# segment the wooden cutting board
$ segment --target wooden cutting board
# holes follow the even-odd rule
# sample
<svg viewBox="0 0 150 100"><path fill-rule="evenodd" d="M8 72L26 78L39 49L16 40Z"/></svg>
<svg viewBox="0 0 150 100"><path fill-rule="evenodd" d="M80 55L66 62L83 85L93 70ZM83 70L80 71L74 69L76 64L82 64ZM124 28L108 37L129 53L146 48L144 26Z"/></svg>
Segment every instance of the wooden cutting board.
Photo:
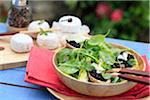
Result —
<svg viewBox="0 0 150 100"><path fill-rule="evenodd" d="M26 65L29 55L29 53L17 53L11 50L10 45L10 38L13 36L8 36L8 35L6 36L0 36L0 47L4 47L4 50L0 50L0 70L2 70L12 68L24 66ZM35 41L34 40L34 45L37 45ZM89 35L86 34L84 35L89 37ZM57 49L56 50L57 52Z"/></svg>
<svg viewBox="0 0 150 100"><path fill-rule="evenodd" d="M5 69L18 67L23 66L25 66L29 56L29 53L17 53L11 50L10 45L10 40L11 36L3 36L1 37L0 38L0 47L4 47L4 50L0 50L0 70L4 70Z"/></svg>

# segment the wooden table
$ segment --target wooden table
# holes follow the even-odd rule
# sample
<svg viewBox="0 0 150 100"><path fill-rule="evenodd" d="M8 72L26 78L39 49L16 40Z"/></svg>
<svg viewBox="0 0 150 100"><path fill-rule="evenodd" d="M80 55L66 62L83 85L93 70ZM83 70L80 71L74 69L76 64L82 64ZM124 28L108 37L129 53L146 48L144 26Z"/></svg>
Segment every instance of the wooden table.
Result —
<svg viewBox="0 0 150 100"><path fill-rule="evenodd" d="M51 94L43 87L39 86L24 82L25 72L25 67L19 67L21 68L16 68L5 70L0 71L0 99L3 100L13 100L11 99L18 100L53 100L58 99ZM118 43L133 49L135 50L142 55L144 55L145 54L149 60L150 63L150 44L146 43L134 42L122 40L117 39L113 39L107 38L106 41L111 42Z"/></svg>

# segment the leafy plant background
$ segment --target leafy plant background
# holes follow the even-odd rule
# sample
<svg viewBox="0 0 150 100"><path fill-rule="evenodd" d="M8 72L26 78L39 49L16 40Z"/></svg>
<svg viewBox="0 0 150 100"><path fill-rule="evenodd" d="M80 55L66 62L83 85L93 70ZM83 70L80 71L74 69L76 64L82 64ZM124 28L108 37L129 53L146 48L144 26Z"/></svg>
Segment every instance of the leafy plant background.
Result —
<svg viewBox="0 0 150 100"><path fill-rule="evenodd" d="M104 1L86 1L66 0L65 4L66 4L70 11L75 13L78 16L83 19L84 23L88 25L89 26L91 30L91 34L104 34L109 30L107 29L111 29L111 33L108 37L123 39L128 40L136 41L149 42L149 20L150 22L149 15L149 1ZM95 12L100 4L102 7L102 9L107 10L104 12L108 13L109 10L106 9L109 8L104 6L106 5L110 7L112 11L111 11L110 15L105 14L100 16ZM121 18L117 21L113 21L111 16L114 11L119 9L120 10L121 10L122 15L120 14L121 15L116 14L117 17Z"/></svg>
<svg viewBox="0 0 150 100"><path fill-rule="evenodd" d="M47 15L48 14L44 15L46 13L50 13L51 15L49 19L47 20L50 22L59 18L63 15L66 14L72 14L80 17L81 18L83 23L88 25L89 26L91 30L91 34L104 34L109 30L107 29L111 29L111 34L108 35L108 37L136 41L145 42L149 42L149 23L150 19L149 12L149 0L133 1L105 1L87 0L83 1L77 0L73 0L55 1L51 1L47 0L47 2L45 1L47 5L43 4L41 4L43 2L39 0L39 3L38 8L43 9L54 6L55 4L55 7L51 10L47 12L41 12L37 15L34 13L38 11L33 11L33 16L38 16L42 15L47 17ZM8 9L5 9L3 5L0 5L0 22L6 22L7 17ZM32 3L32 6L37 6ZM56 17L52 17L52 14L54 16ZM38 1L34 1L37 3ZM41 8L44 7L42 5L46 8ZM60 6L62 7L57 7ZM36 10L38 9L33 9Z"/></svg>

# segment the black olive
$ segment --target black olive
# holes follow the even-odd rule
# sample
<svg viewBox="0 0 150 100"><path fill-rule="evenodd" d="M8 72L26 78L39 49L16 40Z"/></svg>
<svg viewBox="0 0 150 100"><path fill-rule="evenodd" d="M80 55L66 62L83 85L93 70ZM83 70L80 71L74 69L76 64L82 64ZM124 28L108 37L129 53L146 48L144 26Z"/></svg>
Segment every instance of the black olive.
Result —
<svg viewBox="0 0 150 100"><path fill-rule="evenodd" d="M116 56L116 61L122 62L119 64L120 63L115 63L112 65L111 66L115 68L120 68L122 66L126 67L124 68L131 67L133 66L127 62L131 59L134 59L134 56L128 53L127 57L127 61L123 59L121 59L117 57ZM122 54L125 52L127 51L122 51L121 53L120 51L120 55L124 55Z"/></svg>
<svg viewBox="0 0 150 100"><path fill-rule="evenodd" d="M127 59L129 60L130 59L134 59L134 56L130 54L129 53Z"/></svg>
<svg viewBox="0 0 150 100"><path fill-rule="evenodd" d="M133 66L127 63L126 67L131 67Z"/></svg>
<svg viewBox="0 0 150 100"><path fill-rule="evenodd" d="M114 68L120 68L120 67L119 63L115 63L112 65L110 65Z"/></svg>
<svg viewBox="0 0 150 100"><path fill-rule="evenodd" d="M93 63L95 62L91 60L91 63Z"/></svg>
<svg viewBox="0 0 150 100"><path fill-rule="evenodd" d="M129 67L129 65L127 61L124 61L120 64L123 65L126 67Z"/></svg>
<svg viewBox="0 0 150 100"><path fill-rule="evenodd" d="M132 65L131 65L126 61L121 59L120 62L122 63L118 64L120 63L115 63L112 65L110 65L114 68L120 68L121 66L125 66L125 68L128 67L132 67Z"/></svg>
<svg viewBox="0 0 150 100"><path fill-rule="evenodd" d="M120 55L124 55L122 54L126 51L122 51L121 53L120 51Z"/></svg>
<svg viewBox="0 0 150 100"><path fill-rule="evenodd" d="M126 61L124 61L120 64L125 66L125 68L130 67L132 67L132 65L131 65Z"/></svg>
<svg viewBox="0 0 150 100"><path fill-rule="evenodd" d="M66 40L67 42L68 43L73 46L77 48L80 48L80 43L76 43L75 41L70 41Z"/></svg>
<svg viewBox="0 0 150 100"><path fill-rule="evenodd" d="M89 34L88 32L88 35L92 35L91 31Z"/></svg>
<svg viewBox="0 0 150 100"><path fill-rule="evenodd" d="M99 80L103 81L107 81L108 80L104 79L102 75L101 74L100 72L99 74L95 71L97 70L92 70L90 73L91 76Z"/></svg>
<svg viewBox="0 0 150 100"><path fill-rule="evenodd" d="M130 54L129 53L127 58L129 62L130 59L135 59L133 55ZM131 64L127 62L128 64L127 68L128 67L132 67L132 65Z"/></svg>
<svg viewBox="0 0 150 100"><path fill-rule="evenodd" d="M120 59L117 60L120 61L124 61L126 60Z"/></svg>

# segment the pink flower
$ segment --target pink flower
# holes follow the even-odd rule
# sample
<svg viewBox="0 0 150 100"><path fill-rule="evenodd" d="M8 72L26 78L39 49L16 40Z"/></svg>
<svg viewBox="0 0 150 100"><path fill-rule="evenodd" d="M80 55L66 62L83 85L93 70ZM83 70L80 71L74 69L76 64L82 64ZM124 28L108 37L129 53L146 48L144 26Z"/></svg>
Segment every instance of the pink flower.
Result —
<svg viewBox="0 0 150 100"><path fill-rule="evenodd" d="M110 17L112 21L117 22L118 22L122 19L123 15L123 11L121 9L117 9L113 11Z"/></svg>
<svg viewBox="0 0 150 100"><path fill-rule="evenodd" d="M96 15L100 18L102 18L104 16L109 16L112 10L111 6L107 3L106 3L102 2L104 3L99 3L96 7L96 11L95 9Z"/></svg>

